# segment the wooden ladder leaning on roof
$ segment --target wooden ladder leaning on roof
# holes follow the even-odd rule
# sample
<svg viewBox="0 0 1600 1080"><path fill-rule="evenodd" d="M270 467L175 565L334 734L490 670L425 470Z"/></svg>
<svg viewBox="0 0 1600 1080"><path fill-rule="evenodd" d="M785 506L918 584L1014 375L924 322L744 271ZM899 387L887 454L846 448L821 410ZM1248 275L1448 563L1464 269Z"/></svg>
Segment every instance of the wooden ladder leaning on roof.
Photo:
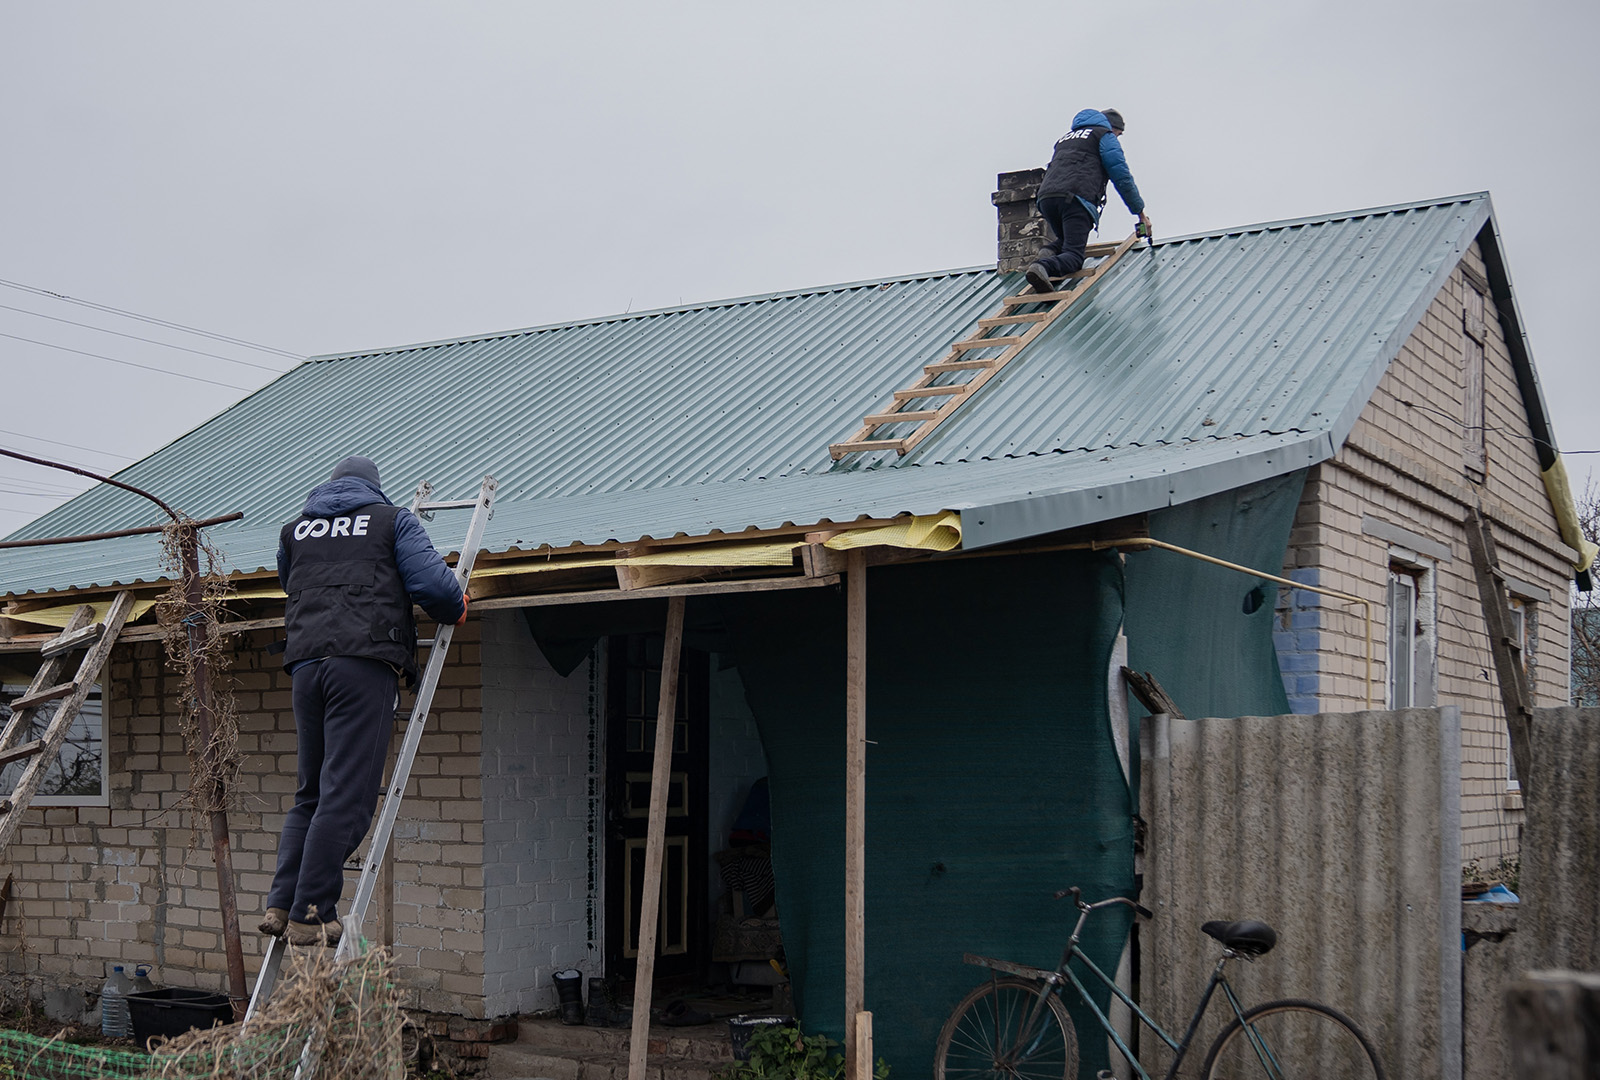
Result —
<svg viewBox="0 0 1600 1080"><path fill-rule="evenodd" d="M903 456L925 438L1080 298L1138 239L1136 232L1117 244L1090 245L1085 255L1100 258L1100 263L1067 276L1055 292L1040 293L1031 291L1005 298L995 316L979 319L975 332L953 344L943 360L923 366L923 374L908 387L893 392L890 402L879 412L866 415L861 428L847 440L828 446L834 461L856 452L893 449ZM912 433L896 438L872 438L878 428L918 422ZM907 409L914 401L943 397L944 401L937 408ZM998 355L978 356L993 349L1003 349ZM1005 331L990 337L992 330Z"/></svg>
<svg viewBox="0 0 1600 1080"><path fill-rule="evenodd" d="M24 814L56 759L70 729L100 673L134 606L133 593L124 590L115 596L103 621L94 622L94 608L87 603L78 608L61 634L41 645L44 662L26 693L10 703L11 716L0 736L0 768L20 760L29 761L10 794L0 797L0 852L4 851L16 835ZM69 655L79 650L86 650L75 675L67 682L57 683ZM40 738L21 741L32 732L42 709L53 703L58 703Z"/></svg>

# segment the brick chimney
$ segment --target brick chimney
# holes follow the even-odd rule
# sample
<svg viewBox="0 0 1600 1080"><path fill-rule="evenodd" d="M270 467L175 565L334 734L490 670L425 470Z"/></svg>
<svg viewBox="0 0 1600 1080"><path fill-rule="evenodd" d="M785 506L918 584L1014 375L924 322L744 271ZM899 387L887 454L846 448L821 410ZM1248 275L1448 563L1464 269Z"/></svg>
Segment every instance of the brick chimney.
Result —
<svg viewBox="0 0 1600 1080"><path fill-rule="evenodd" d="M998 213L998 270L1003 273L1023 270L1032 260L1040 244L1046 239L1047 229L1034 204L1034 196L1046 172L1042 167L1028 170L997 174L997 189L991 197Z"/></svg>

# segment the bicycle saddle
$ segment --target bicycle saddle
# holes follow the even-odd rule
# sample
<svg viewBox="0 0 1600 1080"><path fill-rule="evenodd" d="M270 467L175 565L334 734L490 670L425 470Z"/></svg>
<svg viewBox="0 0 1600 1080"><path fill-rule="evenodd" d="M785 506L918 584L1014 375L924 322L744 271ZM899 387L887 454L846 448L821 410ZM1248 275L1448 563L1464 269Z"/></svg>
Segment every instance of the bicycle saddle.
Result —
<svg viewBox="0 0 1600 1080"><path fill-rule="evenodd" d="M1205 922L1201 928L1204 933L1219 941L1226 947L1241 954L1253 957L1263 955L1276 945L1277 935L1274 929L1265 923L1253 920L1226 922L1218 920Z"/></svg>

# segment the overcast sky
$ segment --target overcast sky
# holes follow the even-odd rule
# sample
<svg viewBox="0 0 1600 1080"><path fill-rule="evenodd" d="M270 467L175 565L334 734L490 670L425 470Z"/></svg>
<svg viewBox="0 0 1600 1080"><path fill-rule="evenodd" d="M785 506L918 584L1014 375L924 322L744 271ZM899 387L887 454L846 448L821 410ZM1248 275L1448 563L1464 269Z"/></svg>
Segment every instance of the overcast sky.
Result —
<svg viewBox="0 0 1600 1080"><path fill-rule="evenodd" d="M1116 106L1128 120L1125 148L1159 236L1491 190L1515 287L1561 448L1577 486L1600 462L1600 443L1590 326L1600 289L1596 259L1600 4L1581 2L1344 2L869 3L258 3L0 0L0 364L5 392L0 445L110 473L157 449L308 355L415 342L784 289L992 263L995 173L1040 165L1079 107ZM73 477L0 458L0 536L85 486ZM193 327L281 353L182 332L104 308ZM1123 237L1133 224L1113 195L1104 236Z"/></svg>

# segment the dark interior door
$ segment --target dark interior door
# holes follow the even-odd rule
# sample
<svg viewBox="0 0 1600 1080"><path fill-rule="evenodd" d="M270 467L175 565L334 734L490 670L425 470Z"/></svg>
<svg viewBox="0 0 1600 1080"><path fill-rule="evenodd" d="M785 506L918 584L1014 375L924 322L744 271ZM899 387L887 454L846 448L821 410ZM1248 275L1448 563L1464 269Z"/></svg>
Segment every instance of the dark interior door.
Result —
<svg viewBox="0 0 1600 1080"><path fill-rule="evenodd" d="M638 948L651 778L659 698L663 642L662 635L631 635L608 638L606 909L607 972L628 980L634 976ZM666 822L662 900L655 971L661 978L701 973L707 961L707 788L709 735L708 654L685 648L681 657Z"/></svg>

